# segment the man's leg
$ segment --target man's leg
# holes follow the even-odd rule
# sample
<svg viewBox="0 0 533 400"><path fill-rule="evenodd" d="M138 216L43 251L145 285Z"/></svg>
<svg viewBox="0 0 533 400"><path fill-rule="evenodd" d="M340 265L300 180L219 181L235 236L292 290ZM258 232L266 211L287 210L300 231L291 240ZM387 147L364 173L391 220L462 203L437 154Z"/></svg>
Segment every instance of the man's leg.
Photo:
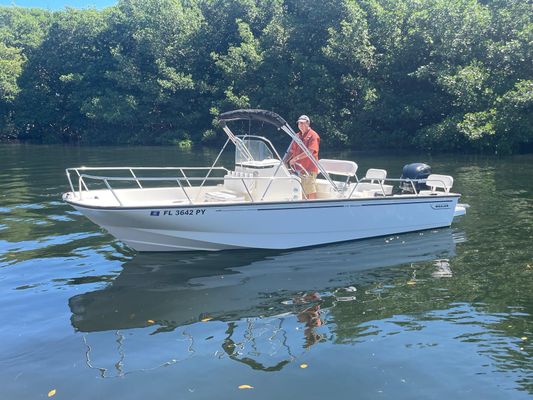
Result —
<svg viewBox="0 0 533 400"><path fill-rule="evenodd" d="M317 174L315 173L310 173L310 174L302 177L302 184L304 192L308 200L316 199L317 197L316 191L317 193L316 180Z"/></svg>

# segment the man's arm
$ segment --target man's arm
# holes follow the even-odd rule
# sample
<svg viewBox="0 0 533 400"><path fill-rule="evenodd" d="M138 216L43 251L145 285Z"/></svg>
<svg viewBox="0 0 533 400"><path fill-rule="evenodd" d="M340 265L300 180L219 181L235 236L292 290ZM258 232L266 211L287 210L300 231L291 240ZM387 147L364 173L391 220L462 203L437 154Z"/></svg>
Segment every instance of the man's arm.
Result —
<svg viewBox="0 0 533 400"><path fill-rule="evenodd" d="M294 147L294 141L292 141L288 148L288 149L285 154L282 161L286 164L288 164L293 156L294 152L293 145Z"/></svg>

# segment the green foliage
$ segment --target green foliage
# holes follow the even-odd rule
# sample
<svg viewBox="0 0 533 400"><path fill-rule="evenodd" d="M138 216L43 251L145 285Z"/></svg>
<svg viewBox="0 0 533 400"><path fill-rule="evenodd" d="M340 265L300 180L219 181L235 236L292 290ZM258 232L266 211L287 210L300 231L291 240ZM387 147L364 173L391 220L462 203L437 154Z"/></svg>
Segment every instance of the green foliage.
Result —
<svg viewBox="0 0 533 400"><path fill-rule="evenodd" d="M53 12L15 7L0 7L0 139L12 138L42 142L76 142L96 144L174 144L187 147L194 143L215 144L224 139L217 132L216 115L233 108L264 108L276 111L291 121L301 114L309 114L325 146L380 147L415 147L439 151L467 151L512 152L533 141L533 3L519 0L212 0L119 0L117 5L100 11L92 9Z"/></svg>
<svg viewBox="0 0 533 400"><path fill-rule="evenodd" d="M17 80L21 73L23 64L25 60L24 56L21 54L21 50L16 48L9 47L0 41L0 101L5 102L10 102L15 99L20 90L17 84Z"/></svg>
<svg viewBox="0 0 533 400"><path fill-rule="evenodd" d="M496 129L503 142L507 143L511 150L516 149L520 144L527 143L533 143L533 80L520 80L515 84L514 88L507 92L497 99L496 104Z"/></svg>
<svg viewBox="0 0 533 400"><path fill-rule="evenodd" d="M459 132L463 133L470 142L477 142L489 135L490 136L495 135L495 110L491 108L491 110L465 114L462 121L458 123L457 129L458 127Z"/></svg>
<svg viewBox="0 0 533 400"><path fill-rule="evenodd" d="M23 52L28 53L37 48L42 42L52 21L52 14L47 11L39 9L29 9L17 7L0 7L0 41L11 47L19 48Z"/></svg>

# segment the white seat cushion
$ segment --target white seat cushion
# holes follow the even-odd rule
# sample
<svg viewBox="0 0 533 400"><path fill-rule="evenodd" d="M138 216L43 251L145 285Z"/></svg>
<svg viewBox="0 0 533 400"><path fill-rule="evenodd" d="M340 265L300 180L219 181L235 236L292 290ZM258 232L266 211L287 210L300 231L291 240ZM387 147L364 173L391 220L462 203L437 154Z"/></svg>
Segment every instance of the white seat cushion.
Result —
<svg viewBox="0 0 533 400"><path fill-rule="evenodd" d="M355 162L351 161L343 160L321 159L319 162L320 166L329 174L345 176L355 176L358 168L358 166Z"/></svg>
<svg viewBox="0 0 533 400"><path fill-rule="evenodd" d="M372 180L370 181L376 180L381 181L385 180L387 175L387 171L383 169L375 169L371 168L369 169L368 169L364 178L366 180Z"/></svg>
<svg viewBox="0 0 533 400"><path fill-rule="evenodd" d="M435 192L437 188L443 189L444 192L448 193L453 185L453 177L445 175L432 174L428 176L428 177L425 183L431 190L431 192Z"/></svg>

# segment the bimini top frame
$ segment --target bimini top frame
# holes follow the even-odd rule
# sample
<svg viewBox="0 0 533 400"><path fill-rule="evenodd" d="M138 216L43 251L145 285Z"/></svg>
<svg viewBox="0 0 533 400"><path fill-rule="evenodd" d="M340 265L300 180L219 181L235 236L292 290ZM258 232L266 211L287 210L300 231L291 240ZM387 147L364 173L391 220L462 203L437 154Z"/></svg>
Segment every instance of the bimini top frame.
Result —
<svg viewBox="0 0 533 400"><path fill-rule="evenodd" d="M322 174L334 189L336 192L340 190L324 168L322 167L289 124L280 116L272 111L257 109L240 109L220 114L218 118L222 128L229 138L242 153L252 158L246 147L239 138L235 136L226 123L232 121L244 120L265 122L275 126L278 130L282 130L291 137L292 141L296 143L298 146L307 156Z"/></svg>

